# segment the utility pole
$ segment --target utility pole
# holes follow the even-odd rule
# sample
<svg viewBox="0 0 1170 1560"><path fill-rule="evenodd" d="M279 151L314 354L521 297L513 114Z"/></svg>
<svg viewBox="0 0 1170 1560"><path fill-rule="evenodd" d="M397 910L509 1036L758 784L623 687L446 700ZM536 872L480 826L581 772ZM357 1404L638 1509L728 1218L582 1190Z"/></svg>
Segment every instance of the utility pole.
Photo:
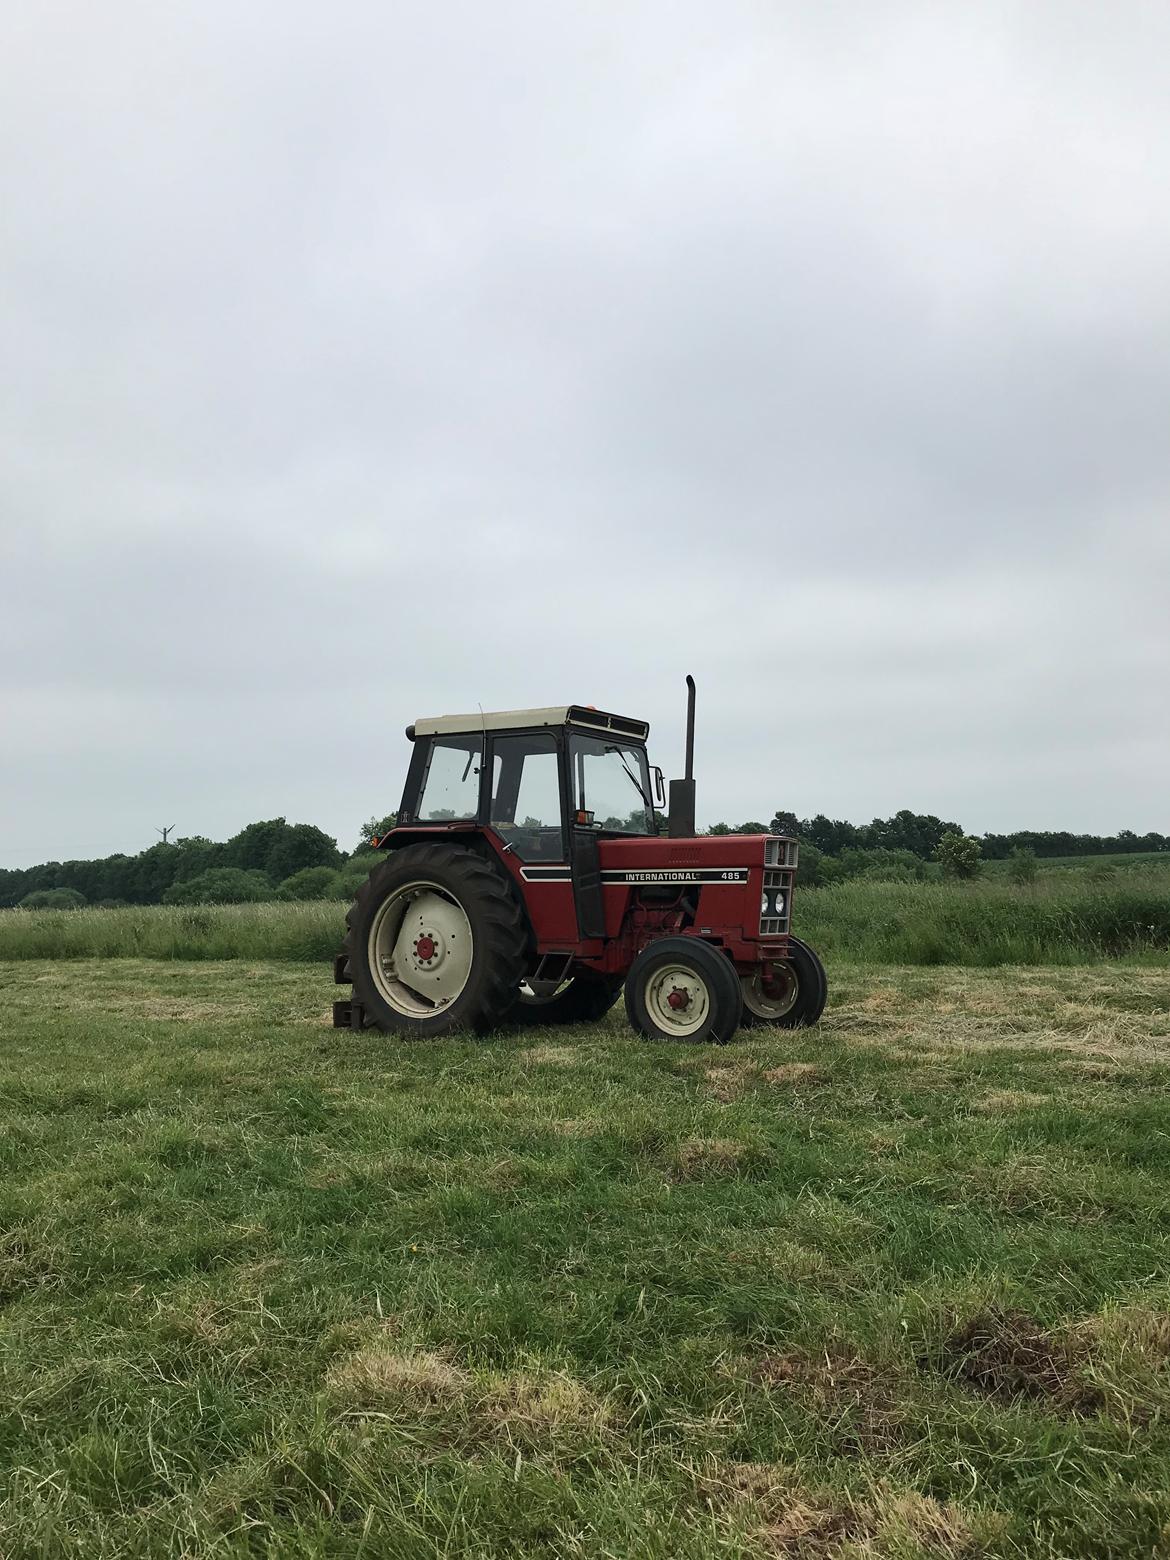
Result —
<svg viewBox="0 0 1170 1560"><path fill-rule="evenodd" d="M159 833L164 844L169 842L168 836L175 826L171 825L160 829L156 827L155 833Z"/></svg>

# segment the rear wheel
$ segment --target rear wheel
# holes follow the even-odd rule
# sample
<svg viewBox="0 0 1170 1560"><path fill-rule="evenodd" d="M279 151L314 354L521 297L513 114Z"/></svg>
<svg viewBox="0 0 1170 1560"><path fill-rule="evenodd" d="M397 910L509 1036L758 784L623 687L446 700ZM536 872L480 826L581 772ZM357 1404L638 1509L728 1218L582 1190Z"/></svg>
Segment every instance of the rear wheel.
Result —
<svg viewBox="0 0 1170 1560"><path fill-rule="evenodd" d="M667 937L648 945L635 959L625 980L625 1002L632 1026L649 1039L725 1043L731 1039L739 1025L743 1009L742 991L734 968L722 951L694 937Z"/></svg>
<svg viewBox="0 0 1170 1560"><path fill-rule="evenodd" d="M789 937L789 960L775 966L772 980L764 982L759 972L741 976L744 1005L743 1022L745 1026L770 1025L786 1028L810 1027L820 1019L827 1001L827 976L819 957L809 945L794 937Z"/></svg>
<svg viewBox="0 0 1170 1560"><path fill-rule="evenodd" d="M416 844L394 852L370 874L347 915L346 953L355 996L369 1022L386 1031L430 1037L465 1028L481 1032L497 1027L511 1006L527 960L528 940L521 907L508 880L476 851L448 844Z"/></svg>
<svg viewBox="0 0 1170 1560"><path fill-rule="evenodd" d="M585 970L574 974L565 982L537 982L527 979L521 985L519 995L508 1016L508 1022L523 1026L538 1026L598 1022L613 1006L621 993L622 979Z"/></svg>

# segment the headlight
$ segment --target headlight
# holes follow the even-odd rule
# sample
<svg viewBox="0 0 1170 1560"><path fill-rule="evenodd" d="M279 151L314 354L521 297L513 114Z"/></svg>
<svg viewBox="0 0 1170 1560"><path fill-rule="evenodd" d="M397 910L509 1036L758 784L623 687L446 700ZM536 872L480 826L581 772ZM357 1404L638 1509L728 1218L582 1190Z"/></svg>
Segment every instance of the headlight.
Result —
<svg viewBox="0 0 1170 1560"><path fill-rule="evenodd" d="M774 899L774 905L773 914L778 917L783 917L785 910L785 898L783 892L776 892Z"/></svg>
<svg viewBox="0 0 1170 1560"><path fill-rule="evenodd" d="M764 916L768 915L769 911L769 903L770 903L768 894L765 891L762 896L761 905L761 915Z"/></svg>

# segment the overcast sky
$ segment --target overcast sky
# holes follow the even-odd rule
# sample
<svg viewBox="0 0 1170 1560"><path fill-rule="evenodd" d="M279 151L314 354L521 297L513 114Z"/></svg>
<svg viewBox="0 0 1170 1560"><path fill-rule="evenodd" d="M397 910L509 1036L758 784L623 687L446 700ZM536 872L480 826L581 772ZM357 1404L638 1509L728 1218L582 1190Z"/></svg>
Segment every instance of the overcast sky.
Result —
<svg viewBox="0 0 1170 1560"><path fill-rule="evenodd" d="M257 817L315 822L352 845L361 819L397 805L407 753L402 727L417 715L581 700L651 720L653 757L680 772L685 672L698 679L700 821L822 811L860 821L907 805L984 829L1170 830L1170 8L1156 3L783 0L555 5L200 0L200 4L42 3L7 8L0 66L0 865L142 849L158 824L222 839Z"/></svg>

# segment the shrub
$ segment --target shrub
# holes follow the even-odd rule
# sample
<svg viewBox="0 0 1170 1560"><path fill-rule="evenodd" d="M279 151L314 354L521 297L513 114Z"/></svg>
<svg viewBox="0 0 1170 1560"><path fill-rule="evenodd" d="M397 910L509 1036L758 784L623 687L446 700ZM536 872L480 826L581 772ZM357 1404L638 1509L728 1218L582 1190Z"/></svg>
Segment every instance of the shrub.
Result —
<svg viewBox="0 0 1170 1560"><path fill-rule="evenodd" d="M1011 881L1019 885L1028 885L1035 882L1037 874L1037 866L1035 852L1029 848L1015 848L1009 857L1008 874Z"/></svg>
<svg viewBox="0 0 1170 1560"><path fill-rule="evenodd" d="M85 894L67 887L33 891L20 900L20 908L29 910L38 909L78 909L86 904Z"/></svg>
<svg viewBox="0 0 1170 1560"><path fill-rule="evenodd" d="M373 869L383 858L381 853L372 850L357 854L336 873L334 878L333 897L347 901L352 900Z"/></svg>
<svg viewBox="0 0 1170 1560"><path fill-rule="evenodd" d="M981 844L973 837L963 835L955 831L948 831L941 838L933 853L941 865L945 876L958 879L972 879L979 873Z"/></svg>
<svg viewBox="0 0 1170 1560"><path fill-rule="evenodd" d="M338 873L327 866L314 866L304 868L288 877L280 884L277 892L282 899L302 901L325 899L337 897L336 888Z"/></svg>
<svg viewBox="0 0 1170 1560"><path fill-rule="evenodd" d="M164 903L174 905L247 903L273 899L275 895L271 883L262 872L226 867L211 869L184 882L173 884L164 894Z"/></svg>

